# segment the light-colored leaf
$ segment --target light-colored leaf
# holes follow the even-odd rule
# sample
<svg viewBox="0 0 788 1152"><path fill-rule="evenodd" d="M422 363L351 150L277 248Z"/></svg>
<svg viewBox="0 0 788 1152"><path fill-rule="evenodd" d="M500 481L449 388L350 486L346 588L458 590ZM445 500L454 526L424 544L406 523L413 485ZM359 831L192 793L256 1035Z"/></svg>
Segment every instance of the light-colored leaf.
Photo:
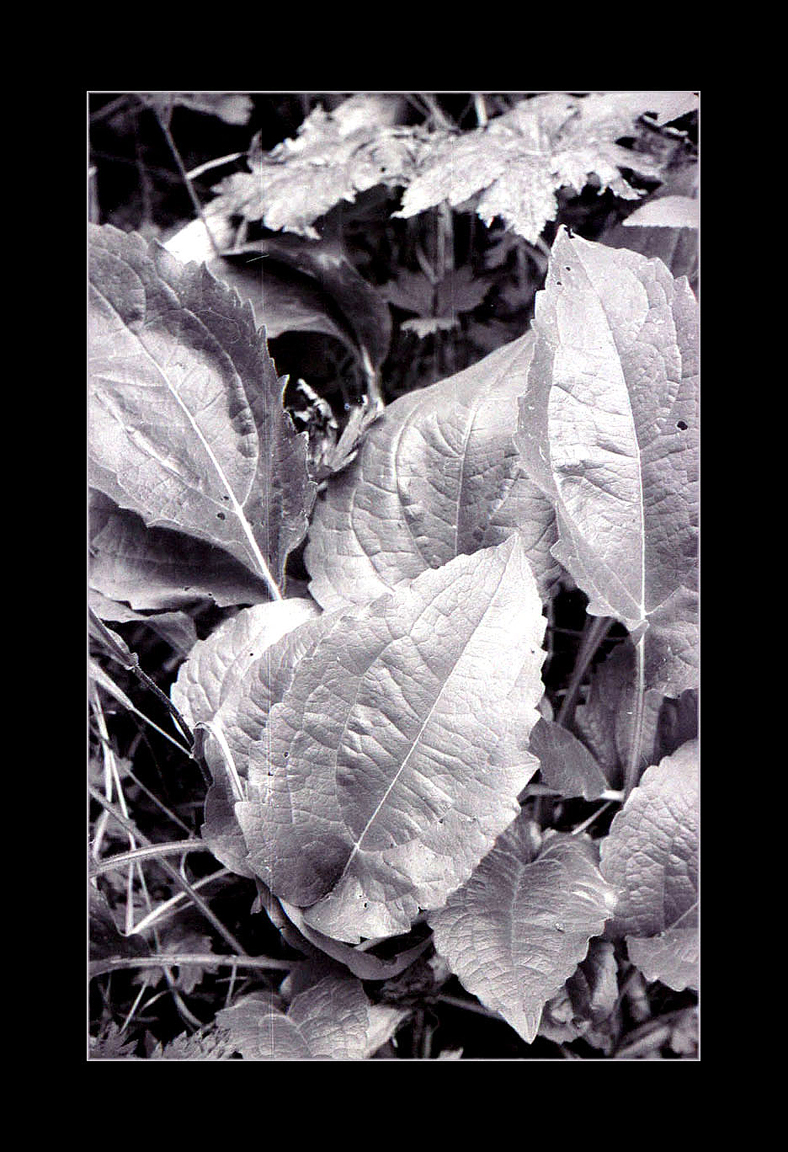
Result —
<svg viewBox="0 0 788 1152"><path fill-rule="evenodd" d="M657 936L645 937L627 936L627 947L629 958L641 971L648 981L658 980L676 991L682 991L688 988L698 989L700 950L698 925L674 926Z"/></svg>
<svg viewBox="0 0 788 1152"><path fill-rule="evenodd" d="M647 979L662 979L661 972L674 981L692 963L696 945L693 934L697 927L699 806L698 741L694 739L646 770L641 780L615 818L601 848L601 871L618 893L617 913L609 931L617 937L653 938L652 944L635 943L635 954L645 959ZM688 983L697 988L697 978Z"/></svg>
<svg viewBox="0 0 788 1152"><path fill-rule="evenodd" d="M570 731L554 722L541 718L531 734L529 749L540 761L541 782L566 798L581 796L588 800L597 799L609 786L606 777L592 754Z"/></svg>
<svg viewBox="0 0 788 1152"><path fill-rule="evenodd" d="M315 490L306 473L306 437L296 434L281 404L282 386L248 307L204 268L179 264L162 247L109 227L91 226L90 353L91 384L89 438L91 483L121 506L139 513L148 525L183 531L226 550L258 576L281 585L287 554L303 539Z"/></svg>
<svg viewBox="0 0 788 1152"><path fill-rule="evenodd" d="M450 896L445 907L428 915L438 953L445 958L466 989L490 1009L497 1012L530 1044L535 1038L545 1003L557 993L587 953L590 939L601 933L614 905L614 892L600 874L591 842L571 836L553 833L537 855L532 824L524 814L501 836L465 886Z"/></svg>
<svg viewBox="0 0 788 1152"><path fill-rule="evenodd" d="M683 196L665 196L652 200L635 211L622 222L624 226L683 228L699 229L699 200Z"/></svg>
<svg viewBox="0 0 788 1152"><path fill-rule="evenodd" d="M363 608L337 613L311 653L302 659L281 702L270 709L265 741L249 748L248 799L235 807L248 844L250 865L276 896L305 909L304 920L323 934L349 942L407 932L420 908L438 907L466 878L519 810L516 798L535 770L537 762L524 749L543 689L539 675L544 653L540 646L545 624L535 583L521 540L515 535L499 546L458 558Z"/></svg>
<svg viewBox="0 0 788 1152"><path fill-rule="evenodd" d="M617 617L637 638L647 628L646 686L672 696L695 685L697 674L698 398L697 305L686 281L675 281L661 262L574 238L561 229L552 248L546 288L536 297L536 342L516 438L530 476L555 503L560 541L551 550L589 597L589 613Z"/></svg>
<svg viewBox="0 0 788 1152"><path fill-rule="evenodd" d="M566 186L579 194L593 176L599 180L600 192L609 188L622 198L635 199L640 195L626 180L620 170L625 167L645 175L658 175L659 167L651 157L616 144L617 139L634 134L634 124L643 112L660 110L668 93L631 92L594 94L580 97L564 93L546 93L518 102L512 110L479 129L457 136L438 137L424 155L404 194L400 216L411 217L443 202L459 208L472 200L477 214L489 225L497 218L532 244L540 238L546 224L558 214L557 190Z"/></svg>
<svg viewBox="0 0 788 1152"><path fill-rule="evenodd" d="M556 538L552 506L524 471L511 437L517 416L517 400L524 384L534 345L527 334L454 376L394 401L369 431L354 463L340 475L332 478L315 507L305 557L311 577L310 592L326 610L349 603L362 604L431 568L437 568L456 556L497 544L519 529L542 594L546 598L561 571L548 551Z"/></svg>

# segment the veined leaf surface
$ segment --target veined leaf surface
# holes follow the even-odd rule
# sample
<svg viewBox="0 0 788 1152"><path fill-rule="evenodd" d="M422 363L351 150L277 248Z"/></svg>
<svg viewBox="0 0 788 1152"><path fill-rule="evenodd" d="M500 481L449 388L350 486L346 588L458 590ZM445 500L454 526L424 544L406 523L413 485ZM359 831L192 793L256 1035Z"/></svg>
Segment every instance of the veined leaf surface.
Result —
<svg viewBox="0 0 788 1152"><path fill-rule="evenodd" d="M562 229L553 246L545 291L536 296L536 346L521 404L517 443L531 476L555 502L559 539L552 551L588 596L591 614L615 616L637 637L648 626L651 630L646 649L646 684L672 696L695 684L697 659L697 487L698 453L697 305L686 280L675 280L660 261L572 238Z"/></svg>
<svg viewBox="0 0 788 1152"><path fill-rule="evenodd" d="M282 386L249 307L201 266L180 264L161 247L112 228L91 226L90 347L91 389L89 446L91 483L121 506L139 513L148 525L180 530L223 548L257 575L281 585L286 556L303 538L314 492L306 470L306 437L296 433L281 403Z"/></svg>
<svg viewBox="0 0 788 1152"><path fill-rule="evenodd" d="M326 610L351 602L362 604L429 569L439 567L456 556L498 544L518 528L543 596L558 577L559 569L549 551L556 539L553 507L528 476L512 443L512 434L533 351L533 338L527 334L454 376L394 401L370 430L352 466L332 479L314 511L305 558L312 579L309 590Z"/></svg>
<svg viewBox="0 0 788 1152"><path fill-rule="evenodd" d="M466 989L478 997L485 1006L497 1012L530 1044L535 1038L545 1003L557 993L586 955L590 938L601 933L615 903L613 888L600 875L591 843L566 834L553 834L537 854L528 818L524 814L500 837L467 884L450 896L446 906L428 916L438 953L445 958Z"/></svg>
<svg viewBox="0 0 788 1152"><path fill-rule="evenodd" d="M338 613L311 653L302 659L281 702L271 707L264 739L249 747L248 800L235 806L249 849L249 864L276 896L305 909L305 921L326 935L349 942L407 932L420 908L437 908L467 877L520 809L516 798L538 765L525 748L543 689L539 673L545 655L540 646L545 624L535 581L518 535L498 546L458 558L363 608Z"/></svg>

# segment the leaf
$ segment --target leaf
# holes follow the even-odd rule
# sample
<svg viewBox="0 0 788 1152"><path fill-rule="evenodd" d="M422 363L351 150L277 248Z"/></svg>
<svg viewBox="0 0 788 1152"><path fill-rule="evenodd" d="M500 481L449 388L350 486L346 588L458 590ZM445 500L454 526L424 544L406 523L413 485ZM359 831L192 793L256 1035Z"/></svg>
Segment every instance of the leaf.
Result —
<svg viewBox="0 0 788 1152"><path fill-rule="evenodd" d="M382 286L380 292L389 303L406 311L414 312L423 318L456 322L458 314L473 311L484 299L491 287L490 281L476 275L468 264L456 270L451 270L433 284L424 274L416 273L403 269L398 272L396 279Z"/></svg>
<svg viewBox="0 0 788 1152"><path fill-rule="evenodd" d="M330 113L316 107L302 123L295 138L286 140L267 153L260 150L258 137L249 155L250 173L234 173L215 187L221 203L212 202L212 211L238 215L249 221L261 221L272 231L285 230L313 238L320 236L313 223L341 201L354 201L357 194L380 184L395 185L405 183L414 167L414 160L425 134L419 130L395 125L400 113L400 100L383 94L357 95Z"/></svg>
<svg viewBox="0 0 788 1152"><path fill-rule="evenodd" d="M567 798L581 796L587 800L598 799L609 787L607 779L591 753L570 731L554 722L541 718L531 734L529 750L539 759L542 783Z"/></svg>
<svg viewBox="0 0 788 1152"><path fill-rule="evenodd" d="M623 221L623 226L683 228L699 229L699 205L698 200L683 196L665 196L652 200L635 211Z"/></svg>
<svg viewBox="0 0 788 1152"><path fill-rule="evenodd" d="M599 94L577 97L563 93L547 93L520 101L514 108L482 128L457 136L440 137L427 151L404 194L399 216L411 217L443 202L459 208L474 198L475 211L488 226L496 217L531 243L538 241L547 223L558 215L557 190L567 186L579 194L594 175L598 180L600 193L608 187L619 196L635 200L639 194L625 179L620 168L628 168L645 175L655 176L660 169L651 158L618 145L615 140L633 134L635 122L642 113L660 109L668 93L631 92Z"/></svg>
<svg viewBox="0 0 788 1152"><path fill-rule="evenodd" d="M519 810L516 799L537 765L524 748L543 689L539 674L544 655L540 645L545 623L536 587L521 541L516 535L502 545L456 559L415 579L411 584L364 607L338 614L311 654L302 659L281 702L270 710L265 743L250 746L249 799L235 807L248 844L250 865L275 895L307 911L303 919L323 934L349 942L407 932L420 908L438 907L465 879Z"/></svg>
<svg viewBox="0 0 788 1152"><path fill-rule="evenodd" d="M268 601L269 594L265 582L225 552L193 537L163 528L147 528L142 518L135 513L121 508L93 488L90 493L89 527L90 531L89 557L91 587L109 599L128 602L135 610L159 610L180 608L210 597L219 607Z"/></svg>
<svg viewBox="0 0 788 1152"><path fill-rule="evenodd" d="M180 265L161 247L112 228L91 226L91 335L90 467L92 484L121 506L139 513L149 526L180 530L226 550L258 576L281 585L286 557L304 536L315 488L306 475L306 439L295 432L281 404L282 389L262 336L254 327L251 310L204 268Z"/></svg>
<svg viewBox="0 0 788 1152"><path fill-rule="evenodd" d="M614 820L601 848L601 870L607 881L614 886L619 896L616 916L609 930L616 938L651 938L651 944L635 943L634 954L644 959L647 979L683 979L698 947L692 933L697 934L699 785L698 780L698 741L693 739L645 771L640 782ZM683 985L697 987L697 975Z"/></svg>
<svg viewBox="0 0 788 1152"><path fill-rule="evenodd" d="M648 981L659 980L677 992L689 988L698 989L699 953L699 936L697 924L684 927L675 925L659 935L645 938L633 936L627 938L628 957L641 971Z"/></svg>
<svg viewBox="0 0 788 1152"><path fill-rule="evenodd" d="M515 440L532 479L555 501L559 539L551 551L589 597L589 613L617 617L637 639L646 629L646 685L670 696L694 686L697 676L697 482L698 460L697 304L685 280L675 281L661 262L575 238L560 230L552 249L546 288L537 296L535 324L536 342Z"/></svg>
<svg viewBox="0 0 788 1152"><path fill-rule="evenodd" d="M371 1028L370 1005L360 981L351 976L332 973L294 997L286 1014L273 1008L269 997L252 995L217 1013L218 1026L229 1031L231 1044L245 1059L264 1060L336 1059L341 1060L364 1059L367 1053ZM376 1036L380 1030L380 1022L376 1021Z"/></svg>
<svg viewBox="0 0 788 1152"><path fill-rule="evenodd" d="M173 702L200 740L200 749L213 778L205 799L205 820L200 834L215 858L237 874L252 877L253 873L246 862L247 848L235 815L234 804L244 795L242 778L245 774L244 752L248 741L258 736L257 728L243 734L244 742L241 746L233 738L239 731L233 720L223 722L222 704L233 699L253 678L255 666L261 664L269 649L290 632L320 612L314 602L300 599L288 599L248 608L226 621L205 640L198 642L190 656L181 667L170 692ZM277 661L268 658L262 666L265 690L270 693L276 682ZM261 718L263 727L267 712ZM294 652L291 645L285 651Z"/></svg>
<svg viewBox="0 0 788 1152"><path fill-rule="evenodd" d="M618 1025L615 1013L619 997L618 970L614 947L611 943L594 938L590 942L588 954L558 993L548 1001L544 1008L538 1034L560 1044L570 1043L580 1038L609 1054L614 1046Z"/></svg>
<svg viewBox="0 0 788 1152"><path fill-rule="evenodd" d="M450 896L445 907L429 915L436 948L466 989L491 1010L497 1012L530 1044L536 1036L545 1003L556 994L587 953L590 938L599 935L614 906L614 894L597 869L592 843L572 836L555 833L546 838L542 851L536 855L531 821L523 814L499 839L465 886Z"/></svg>
<svg viewBox="0 0 788 1152"><path fill-rule="evenodd" d="M438 568L456 556L498 544L519 529L542 595L547 597L560 572L548 549L556 539L552 508L524 470L511 440L518 400L532 352L532 338L524 336L454 376L394 401L370 430L352 466L329 481L326 493L315 506L304 559L311 577L310 592L326 610L349 603L362 604L432 568Z"/></svg>

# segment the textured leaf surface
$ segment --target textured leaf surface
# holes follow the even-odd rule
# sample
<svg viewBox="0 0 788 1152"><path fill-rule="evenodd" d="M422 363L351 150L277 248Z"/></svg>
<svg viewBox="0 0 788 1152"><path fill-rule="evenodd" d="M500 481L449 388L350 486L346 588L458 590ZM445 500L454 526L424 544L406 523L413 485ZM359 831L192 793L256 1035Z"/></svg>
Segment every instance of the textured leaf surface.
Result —
<svg viewBox="0 0 788 1152"><path fill-rule="evenodd" d="M286 557L304 536L314 488L307 477L305 436L296 434L281 404L282 386L248 306L204 268L180 265L159 245L146 246L140 237L91 225L90 353L91 391L89 439L91 483L121 506L139 513L149 525L184 531L226 550L259 577L271 572L280 584Z"/></svg>
<svg viewBox="0 0 788 1152"><path fill-rule="evenodd" d="M591 842L558 833L547 839L540 854L535 853L532 829L523 815L500 838L465 886L451 896L445 907L427 917L433 929L436 948L465 987L489 1009L499 1012L528 1044L535 1038L545 1003L558 992L586 954L590 938L601 933L614 905L614 892L599 872Z"/></svg>
<svg viewBox="0 0 788 1152"><path fill-rule="evenodd" d="M618 966L613 945L603 940L591 939L588 954L562 988L545 1006L538 1034L558 1043L570 1043L581 1037L588 1043L609 1053L613 1047L616 1025L615 1011L619 995Z"/></svg>
<svg viewBox="0 0 788 1152"><path fill-rule="evenodd" d="M89 562L91 586L110 599L127 602L136 610L157 610L179 608L209 597L220 607L268 601L269 593L265 582L226 552L201 540L163 528L147 528L142 518L133 512L120 508L101 493L91 489Z"/></svg>
<svg viewBox="0 0 788 1152"><path fill-rule="evenodd" d="M698 989L699 980L700 943L698 925L674 926L657 936L643 938L631 936L626 939L629 958L641 971L648 981L658 980L677 991L682 991L688 988Z"/></svg>
<svg viewBox="0 0 788 1152"><path fill-rule="evenodd" d="M403 197L401 216L410 217L445 201L456 208L478 195L475 211L488 225L498 216L515 232L535 244L547 223L558 214L557 189L567 186L579 194L592 177L596 176L603 192L607 187L623 198L636 199L639 194L622 176L621 167L654 176L660 170L652 158L616 144L617 138L632 135L635 122L643 112L659 110L670 93L633 92L593 94L580 98L563 93L549 93L520 101L510 112L496 118L483 128L436 141L427 152Z"/></svg>
<svg viewBox="0 0 788 1152"><path fill-rule="evenodd" d="M648 769L613 822L601 850L601 870L618 894L618 907L610 931L616 936L660 938L649 945L635 944L635 954L645 958L647 979L663 978L657 974L658 968L674 978L692 959L694 947L692 933L697 927L699 810L697 740L690 741Z"/></svg>
<svg viewBox="0 0 788 1152"><path fill-rule="evenodd" d="M316 107L301 125L295 138L286 140L268 153L255 147L248 158L252 172L233 174L216 187L219 199L210 209L243 216L250 221L260 220L271 230L283 229L317 239L318 235L313 223L341 201L353 201L358 193L380 184L404 184L411 175L423 133L416 129L396 126L401 104L397 97L380 94L357 94L329 113Z"/></svg>
<svg viewBox="0 0 788 1152"><path fill-rule="evenodd" d="M330 974L294 997L286 1014L271 1007L269 998L257 995L246 997L231 1007L220 1011L216 1018L219 1027L228 1030L233 1047L246 1059L263 1060L335 1059L340 1060L364 1059L368 1053L373 1022L370 1018L371 1006L360 981L351 976ZM383 1031L380 1020L375 1020L375 1039Z"/></svg>
<svg viewBox="0 0 788 1152"><path fill-rule="evenodd" d="M315 506L305 558L311 577L310 591L326 610L349 602L362 604L429 569L443 565L455 556L498 544L519 528L542 595L546 595L560 572L548 549L556 538L552 506L526 474L511 439L532 350L532 340L528 334L453 377L397 399L370 430L352 466L329 482L326 494Z"/></svg>
<svg viewBox="0 0 788 1152"><path fill-rule="evenodd" d="M420 908L438 907L466 878L519 810L516 798L536 768L536 761L524 750L543 689L540 678L544 621L534 579L521 543L516 535L497 547L462 556L361 609L336 614L336 621L298 666L290 688L270 712L265 743L250 746L249 800L236 808L249 848L249 863L274 894L307 911L305 921L326 935L350 942L406 932Z"/></svg>
<svg viewBox="0 0 788 1152"><path fill-rule="evenodd" d="M529 749L539 759L542 783L555 790L563 797L581 796L587 800L597 799L609 786L605 776L592 754L570 731L554 722L541 718L531 734Z"/></svg>
<svg viewBox="0 0 788 1152"><path fill-rule="evenodd" d="M536 297L536 345L520 410L517 441L530 476L555 500L559 539L552 551L589 597L589 613L615 616L634 634L650 628L646 649L646 685L671 696L695 685L697 670L697 490L698 448L697 305L686 281L675 281L661 262L571 237L561 229L553 247L545 290Z"/></svg>

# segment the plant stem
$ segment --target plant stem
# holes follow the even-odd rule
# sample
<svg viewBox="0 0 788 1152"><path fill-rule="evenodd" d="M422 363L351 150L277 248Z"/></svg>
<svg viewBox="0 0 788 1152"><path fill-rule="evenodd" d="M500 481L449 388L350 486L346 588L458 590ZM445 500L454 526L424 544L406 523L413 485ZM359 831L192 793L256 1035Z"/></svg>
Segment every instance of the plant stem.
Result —
<svg viewBox="0 0 788 1152"><path fill-rule="evenodd" d="M220 251L210 229L201 204L193 188L192 184L169 127L157 108L155 114L162 131L166 139L192 203L198 217L201 221L216 256L220 256Z"/></svg>
<svg viewBox="0 0 788 1152"><path fill-rule="evenodd" d="M625 769L624 796L625 801L638 782L640 772L641 748L643 736L645 684L645 632L635 644L635 657L636 661L635 678L635 694L633 720L628 761Z"/></svg>
<svg viewBox="0 0 788 1152"><path fill-rule="evenodd" d="M244 948L218 918L203 899L185 879L178 870L173 867L165 857L160 857L158 863L187 895L230 946L242 955L247 955ZM153 847L152 842L146 837L93 787L89 786L89 794L127 831L148 847Z"/></svg>
<svg viewBox="0 0 788 1152"><path fill-rule="evenodd" d="M181 841L162 844L156 844L126 852L117 854L109 858L97 862L90 870L89 874L90 878L123 866L128 863L139 860L155 858L171 854L179 853L184 854L190 851L210 852L202 841L195 839Z"/></svg>
<svg viewBox="0 0 788 1152"><path fill-rule="evenodd" d="M296 960L281 960L265 957L250 957L245 954L229 956L211 953L167 953L135 957L113 957L93 962L89 966L89 974L91 978L121 969L156 966L166 969L176 965L192 964L207 967L216 967L229 966L236 968L277 970L289 972L304 962Z"/></svg>
<svg viewBox="0 0 788 1152"><path fill-rule="evenodd" d="M557 724L567 727L571 722L578 694L586 673L600 645L614 622L613 617L599 616L588 616L582 642L576 658L570 682L557 717Z"/></svg>

